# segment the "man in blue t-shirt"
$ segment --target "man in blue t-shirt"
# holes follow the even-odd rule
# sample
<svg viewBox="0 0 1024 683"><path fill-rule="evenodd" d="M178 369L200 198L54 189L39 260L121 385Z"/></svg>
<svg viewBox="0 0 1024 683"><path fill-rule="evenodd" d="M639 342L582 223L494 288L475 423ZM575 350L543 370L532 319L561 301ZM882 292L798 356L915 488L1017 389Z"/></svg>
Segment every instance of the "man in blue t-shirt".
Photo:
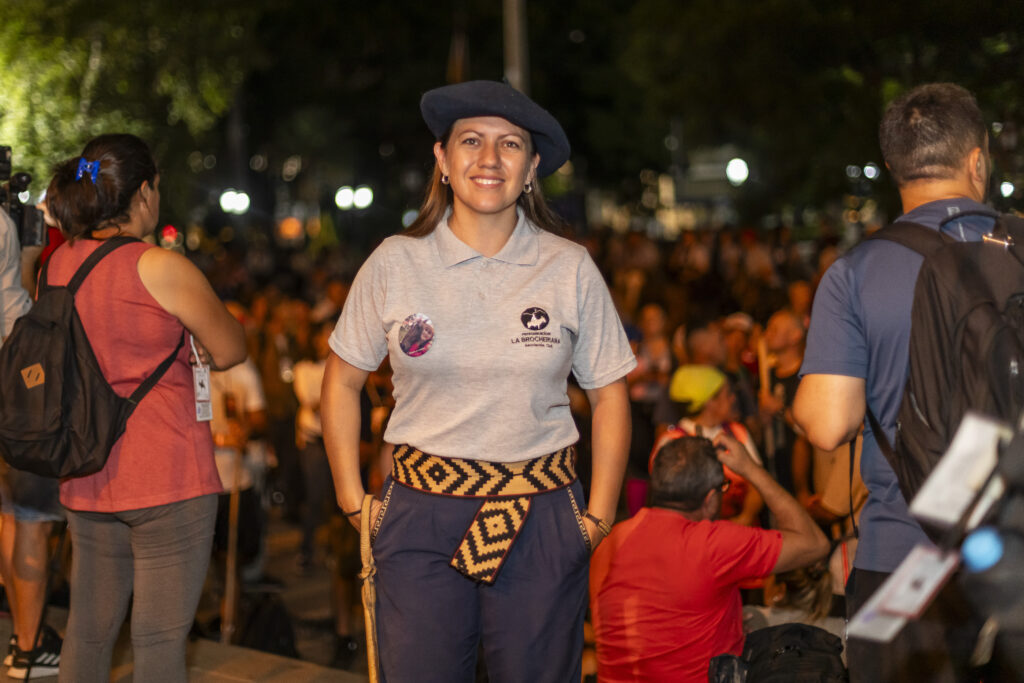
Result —
<svg viewBox="0 0 1024 683"><path fill-rule="evenodd" d="M895 437L897 415L907 377L912 298L922 257L908 248L884 239L864 242L836 261L823 278L815 298L794 415L812 443L829 451L853 439L864 420L866 405L871 407L891 444ZM978 240L993 227L996 212L984 204L990 171L987 128L971 93L954 84L930 84L917 87L891 103L880 124L880 143L885 163L898 187L904 213L898 220L918 223L965 241ZM860 518L860 543L846 590L848 615L853 616L916 544L928 540L909 512L894 475L869 425L865 425L861 471L869 493ZM971 623L943 598L918 621L912 621L892 643L880 644L851 639L848 646L851 680L876 682L914 680L961 681L974 634L956 632Z"/></svg>

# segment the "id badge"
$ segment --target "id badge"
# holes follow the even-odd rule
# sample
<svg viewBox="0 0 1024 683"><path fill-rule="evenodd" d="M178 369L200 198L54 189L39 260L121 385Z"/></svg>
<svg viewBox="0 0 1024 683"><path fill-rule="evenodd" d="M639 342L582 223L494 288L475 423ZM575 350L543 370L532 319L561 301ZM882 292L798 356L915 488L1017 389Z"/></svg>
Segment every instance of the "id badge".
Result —
<svg viewBox="0 0 1024 683"><path fill-rule="evenodd" d="M193 368L195 395L197 402L211 402L210 372L209 366L201 365L195 365Z"/></svg>
<svg viewBox="0 0 1024 683"><path fill-rule="evenodd" d="M198 422L211 421L213 417L212 403L208 401L196 401L196 418Z"/></svg>
<svg viewBox="0 0 1024 683"><path fill-rule="evenodd" d="M197 361L193 367L194 388L196 403L196 421L211 421L213 416L211 397L210 367L198 362L200 356L194 342L194 338L190 336L190 342L193 354Z"/></svg>

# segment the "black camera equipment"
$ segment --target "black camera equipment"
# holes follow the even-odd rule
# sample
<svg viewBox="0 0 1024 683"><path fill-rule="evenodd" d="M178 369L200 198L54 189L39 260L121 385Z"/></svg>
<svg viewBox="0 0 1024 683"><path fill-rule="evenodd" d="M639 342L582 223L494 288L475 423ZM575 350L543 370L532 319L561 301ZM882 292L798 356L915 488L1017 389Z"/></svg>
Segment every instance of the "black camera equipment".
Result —
<svg viewBox="0 0 1024 683"><path fill-rule="evenodd" d="M31 205L26 204L20 200L19 195L27 190L32 178L28 173L22 172L12 174L12 166L11 159L12 151L10 146L0 146L0 204L0 208L10 216L16 226L21 246L45 246L48 241L47 231L42 212Z"/></svg>
<svg viewBox="0 0 1024 683"><path fill-rule="evenodd" d="M995 474L1002 478L1005 490L982 526L969 533L960 548L965 568L959 579L965 595L979 617L985 620L975 651L975 664L984 664L994 659L996 676L990 680L1024 680L1024 594L1021 590L1024 573L1024 432L1020 431L1000 451Z"/></svg>

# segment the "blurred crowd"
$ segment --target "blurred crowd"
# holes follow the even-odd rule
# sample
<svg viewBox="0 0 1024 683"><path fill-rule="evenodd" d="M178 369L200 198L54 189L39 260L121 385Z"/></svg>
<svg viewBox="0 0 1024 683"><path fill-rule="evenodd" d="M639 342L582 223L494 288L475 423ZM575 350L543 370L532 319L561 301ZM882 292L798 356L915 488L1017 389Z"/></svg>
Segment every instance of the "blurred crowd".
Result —
<svg viewBox="0 0 1024 683"><path fill-rule="evenodd" d="M713 437L723 429L738 440L811 514L847 554L851 488L848 447L818 453L794 428L790 409L798 381L804 340L816 283L839 253L838 239L828 236L816 242L796 242L786 227L771 231L725 229L686 232L676 241L663 243L638 232L593 231L581 238L605 276L639 363L627 378L633 423L629 462L618 519L632 515L645 504L652 454L666 439L685 434ZM327 341L345 301L359 259L339 247L316 255L292 252L285 268L277 269L252 253L222 252L201 265L217 291L246 329L250 357L242 365L214 375L214 436L224 491L238 490L238 582L261 582L266 515L272 509L303 530L299 569L324 561L338 571L334 595L338 643L336 665L346 667L358 648L351 616L358 561L357 538L338 516L319 420L319 388L328 351ZM810 621L841 634L841 598L844 570L839 553L830 573L827 561L776 580L750 582L743 592L750 628L765 625L767 607L797 606ZM367 490L376 490L391 467L383 433L392 404L388 362L371 376L363 394L362 459ZM770 528L774 520L755 489L727 470L732 484L721 515L740 524ZM579 473L587 484L589 412L585 394L570 381L570 397L581 435ZM228 550L229 494L224 494L216 550L223 558ZM853 487L855 500L862 498L859 478Z"/></svg>

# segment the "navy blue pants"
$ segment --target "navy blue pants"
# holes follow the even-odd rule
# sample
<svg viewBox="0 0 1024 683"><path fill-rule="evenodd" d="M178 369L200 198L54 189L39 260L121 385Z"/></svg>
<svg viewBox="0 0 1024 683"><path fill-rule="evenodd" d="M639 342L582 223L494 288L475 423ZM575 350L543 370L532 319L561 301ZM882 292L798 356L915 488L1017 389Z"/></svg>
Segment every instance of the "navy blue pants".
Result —
<svg viewBox="0 0 1024 683"><path fill-rule="evenodd" d="M478 649L481 642L490 683L579 681L588 585L589 549L578 519L585 506L579 481L569 487L533 496L529 513L493 585L481 584L467 578L448 564L482 501L428 494L392 482L389 476L384 487L385 502L373 548L377 571L379 649L383 676L388 683L473 683Z"/></svg>

